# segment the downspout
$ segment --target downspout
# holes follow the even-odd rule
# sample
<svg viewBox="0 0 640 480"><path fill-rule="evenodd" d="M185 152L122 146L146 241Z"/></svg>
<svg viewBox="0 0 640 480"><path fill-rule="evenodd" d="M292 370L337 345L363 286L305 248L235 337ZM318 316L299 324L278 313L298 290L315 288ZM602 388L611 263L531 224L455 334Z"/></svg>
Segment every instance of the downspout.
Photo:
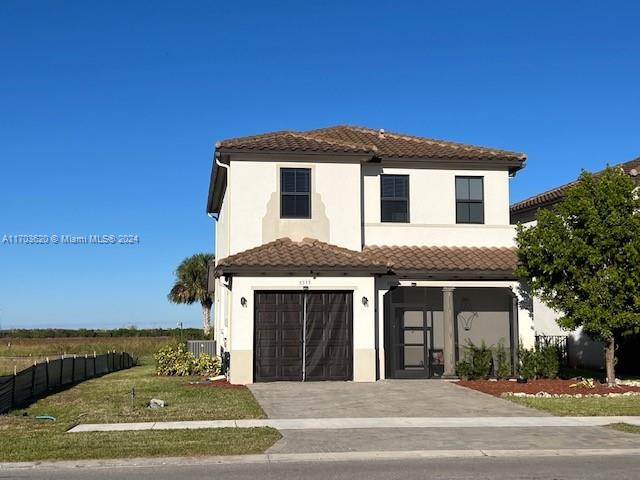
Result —
<svg viewBox="0 0 640 480"><path fill-rule="evenodd" d="M219 159L219 152L214 152L214 161L217 166L225 169L227 174L227 183L225 196L227 194L227 223L226 234L227 256L230 254L230 236L231 214L231 207L230 194L231 190L230 173L230 166L221 162ZM229 301L232 299L232 295L228 293L225 303L225 315L228 320L228 331L227 335L228 343L225 351L230 353L230 350L232 338L232 322L231 315L232 309ZM230 372L227 372L227 376L229 377ZM219 258L216 258L216 262L218 262Z"/></svg>

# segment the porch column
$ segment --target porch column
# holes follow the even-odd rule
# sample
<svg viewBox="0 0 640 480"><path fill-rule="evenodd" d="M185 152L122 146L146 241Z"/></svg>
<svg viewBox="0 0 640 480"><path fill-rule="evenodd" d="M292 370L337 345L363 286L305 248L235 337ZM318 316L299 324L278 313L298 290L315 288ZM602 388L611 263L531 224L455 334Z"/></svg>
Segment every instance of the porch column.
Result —
<svg viewBox="0 0 640 480"><path fill-rule="evenodd" d="M453 293L455 289L454 287L443 287L443 309L444 331L444 346L443 350L444 360L444 377L455 377L456 373L455 358L455 341L454 310Z"/></svg>
<svg viewBox="0 0 640 480"><path fill-rule="evenodd" d="M514 290L512 293L511 300L512 304L511 305L512 309L511 318L511 342L512 364L512 371L513 375L516 375L519 358L518 356L519 342L519 323L518 319L519 305L519 298Z"/></svg>

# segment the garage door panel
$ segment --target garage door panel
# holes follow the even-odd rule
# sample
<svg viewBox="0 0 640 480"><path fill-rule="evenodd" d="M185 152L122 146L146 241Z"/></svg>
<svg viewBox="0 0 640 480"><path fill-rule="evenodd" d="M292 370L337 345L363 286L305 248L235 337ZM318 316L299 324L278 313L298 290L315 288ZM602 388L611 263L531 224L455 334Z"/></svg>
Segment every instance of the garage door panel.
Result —
<svg viewBox="0 0 640 480"><path fill-rule="evenodd" d="M310 381L317 380L350 380L352 376L352 292L256 292L255 297L256 312L255 316L254 375L256 381L302 380L303 356L305 365L305 379ZM306 306L306 336L303 354L303 339Z"/></svg>
<svg viewBox="0 0 640 480"><path fill-rule="evenodd" d="M307 380L350 380L352 376L352 319L351 314L352 294L340 292L326 292L320 293L310 292L307 300L306 347L306 364L305 375Z"/></svg>

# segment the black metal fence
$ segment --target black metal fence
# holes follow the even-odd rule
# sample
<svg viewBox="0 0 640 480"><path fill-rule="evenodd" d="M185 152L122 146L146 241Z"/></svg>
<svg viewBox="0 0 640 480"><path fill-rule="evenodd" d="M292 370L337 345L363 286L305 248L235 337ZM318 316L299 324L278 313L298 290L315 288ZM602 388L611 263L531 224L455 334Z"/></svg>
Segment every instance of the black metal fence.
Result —
<svg viewBox="0 0 640 480"><path fill-rule="evenodd" d="M540 349L541 347L552 346L556 347L558 351L559 360L561 366L568 366L569 362L568 349L568 337L566 336L556 335L552 336L546 335L535 335L535 345L536 349Z"/></svg>
<svg viewBox="0 0 640 480"><path fill-rule="evenodd" d="M6 413L12 408L25 406L40 397L46 396L49 392L109 373L132 367L135 363L133 357L127 352L111 352L106 354L87 356L70 356L35 364L28 368L7 376L0 376L0 414Z"/></svg>

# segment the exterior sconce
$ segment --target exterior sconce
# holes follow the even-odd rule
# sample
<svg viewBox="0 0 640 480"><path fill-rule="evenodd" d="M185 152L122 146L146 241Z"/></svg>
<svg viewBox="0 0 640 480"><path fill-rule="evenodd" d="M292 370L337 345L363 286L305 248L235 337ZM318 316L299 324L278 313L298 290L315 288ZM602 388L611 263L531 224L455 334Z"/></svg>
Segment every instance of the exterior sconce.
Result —
<svg viewBox="0 0 640 480"><path fill-rule="evenodd" d="M369 302L367 297L363 296L362 298L362 302L363 306L367 307Z"/></svg>
<svg viewBox="0 0 640 480"><path fill-rule="evenodd" d="M240 302L242 306L242 307L246 307L247 305L247 299L245 297L241 297Z"/></svg>

